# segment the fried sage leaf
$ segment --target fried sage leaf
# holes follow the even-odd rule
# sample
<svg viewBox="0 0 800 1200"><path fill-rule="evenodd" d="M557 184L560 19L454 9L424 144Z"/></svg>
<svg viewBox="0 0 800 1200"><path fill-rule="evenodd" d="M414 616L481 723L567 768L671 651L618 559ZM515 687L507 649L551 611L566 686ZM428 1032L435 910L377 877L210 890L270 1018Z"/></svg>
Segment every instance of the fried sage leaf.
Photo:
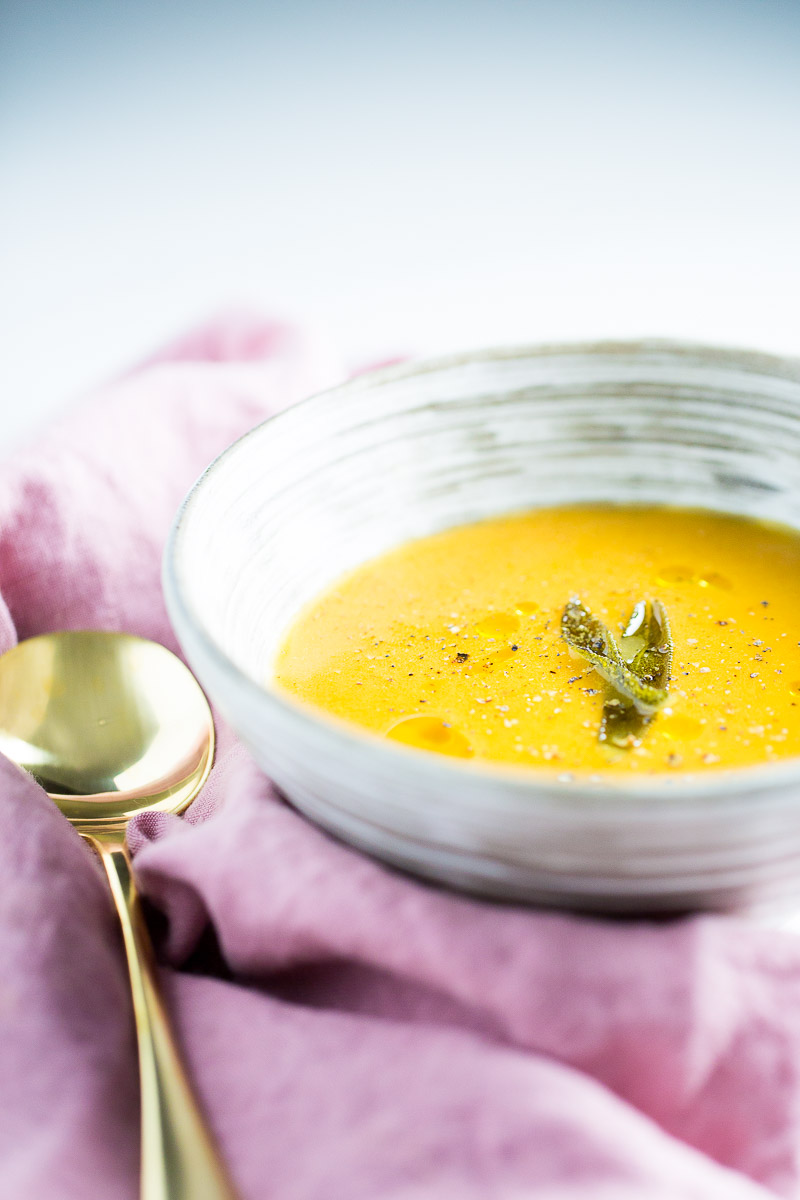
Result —
<svg viewBox="0 0 800 1200"><path fill-rule="evenodd" d="M672 664L672 643L668 619L663 606L658 600L650 602L640 601L634 608L621 638L619 647L623 660L627 662L631 671L644 684L667 691ZM598 740L622 747L628 747L639 743L654 714L640 711L634 702L613 688L605 698Z"/></svg>
<svg viewBox="0 0 800 1200"><path fill-rule="evenodd" d="M654 605L646 606L643 612L638 605L626 630L626 636L633 637L640 627L645 631L644 639L631 664L626 663L614 636L608 628L584 606L578 597L572 597L565 606L561 621L562 634L570 647L588 661L618 693L623 705L627 702L641 715L651 717L667 700L666 684L669 673L668 662L665 671L657 667L663 658L671 658L658 647L669 644L669 633L663 608L659 603L657 615L653 617ZM658 643L650 642L650 630L658 627ZM633 620L637 626L629 635Z"/></svg>

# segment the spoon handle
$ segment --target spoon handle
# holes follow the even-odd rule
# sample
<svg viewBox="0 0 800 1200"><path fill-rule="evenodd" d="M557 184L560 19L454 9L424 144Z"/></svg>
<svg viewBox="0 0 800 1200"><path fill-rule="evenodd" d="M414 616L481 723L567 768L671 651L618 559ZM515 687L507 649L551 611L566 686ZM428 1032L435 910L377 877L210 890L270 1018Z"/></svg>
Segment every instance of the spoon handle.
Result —
<svg viewBox="0 0 800 1200"><path fill-rule="evenodd" d="M106 872L122 928L130 978L137 1035L141 1089L141 1200L236 1200L234 1192L191 1089L174 1040L158 984L156 964L125 844L93 835L86 835L100 856Z"/></svg>

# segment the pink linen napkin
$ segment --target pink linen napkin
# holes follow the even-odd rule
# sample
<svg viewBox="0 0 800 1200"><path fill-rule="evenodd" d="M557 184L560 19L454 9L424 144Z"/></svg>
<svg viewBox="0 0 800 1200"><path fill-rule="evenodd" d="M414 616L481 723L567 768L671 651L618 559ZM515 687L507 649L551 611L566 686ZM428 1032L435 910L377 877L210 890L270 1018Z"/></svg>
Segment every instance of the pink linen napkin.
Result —
<svg viewBox="0 0 800 1200"><path fill-rule="evenodd" d="M170 1012L199 1095L244 1200L584 1200L753 1200L796 1195L800 1181L800 940L729 917L617 923L485 903L407 879L333 841L285 804L228 730L222 727L212 778L185 818L142 818L131 832L138 879L152 906ZM160 554L173 513L192 480L218 451L259 419L341 376L341 368L290 328L238 318L204 329L98 393L6 464L0 476L0 651L37 631L84 627L126 629L176 647L160 591ZM92 857L36 784L0 757L0 1198L133 1199L137 1194L138 1082L126 971L110 901Z"/></svg>

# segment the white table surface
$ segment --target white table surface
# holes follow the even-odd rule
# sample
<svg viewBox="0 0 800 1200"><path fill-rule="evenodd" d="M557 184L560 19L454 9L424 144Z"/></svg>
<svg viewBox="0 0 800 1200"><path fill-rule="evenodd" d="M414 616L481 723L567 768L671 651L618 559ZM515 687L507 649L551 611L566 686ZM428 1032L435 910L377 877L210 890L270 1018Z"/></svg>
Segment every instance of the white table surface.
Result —
<svg viewBox="0 0 800 1200"><path fill-rule="evenodd" d="M387 352L424 353L503 342L648 335L674 336L800 354L800 5L794 0L637 1L407 0L403 3L241 0L122 4L91 0L2 0L0 21L0 450L11 446L70 398L221 307L242 304L321 326L354 362Z"/></svg>

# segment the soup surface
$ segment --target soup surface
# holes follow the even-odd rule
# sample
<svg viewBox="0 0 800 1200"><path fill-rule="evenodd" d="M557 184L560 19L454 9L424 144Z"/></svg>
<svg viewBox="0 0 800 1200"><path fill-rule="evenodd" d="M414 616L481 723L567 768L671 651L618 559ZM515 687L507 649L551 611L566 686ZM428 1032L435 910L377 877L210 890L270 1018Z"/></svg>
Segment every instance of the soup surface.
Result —
<svg viewBox="0 0 800 1200"><path fill-rule="evenodd" d="M275 665L276 683L296 697L397 742L446 755L491 760L567 773L707 771L800 756L800 535L790 530L738 517L671 508L578 506L540 510L451 529L404 545L358 568L309 605L290 628ZM659 601L667 615L673 645L667 696L656 712L639 719L622 745L602 740L604 705L630 703L567 644L561 628L565 605L576 596L624 647L623 631L639 601Z"/></svg>

